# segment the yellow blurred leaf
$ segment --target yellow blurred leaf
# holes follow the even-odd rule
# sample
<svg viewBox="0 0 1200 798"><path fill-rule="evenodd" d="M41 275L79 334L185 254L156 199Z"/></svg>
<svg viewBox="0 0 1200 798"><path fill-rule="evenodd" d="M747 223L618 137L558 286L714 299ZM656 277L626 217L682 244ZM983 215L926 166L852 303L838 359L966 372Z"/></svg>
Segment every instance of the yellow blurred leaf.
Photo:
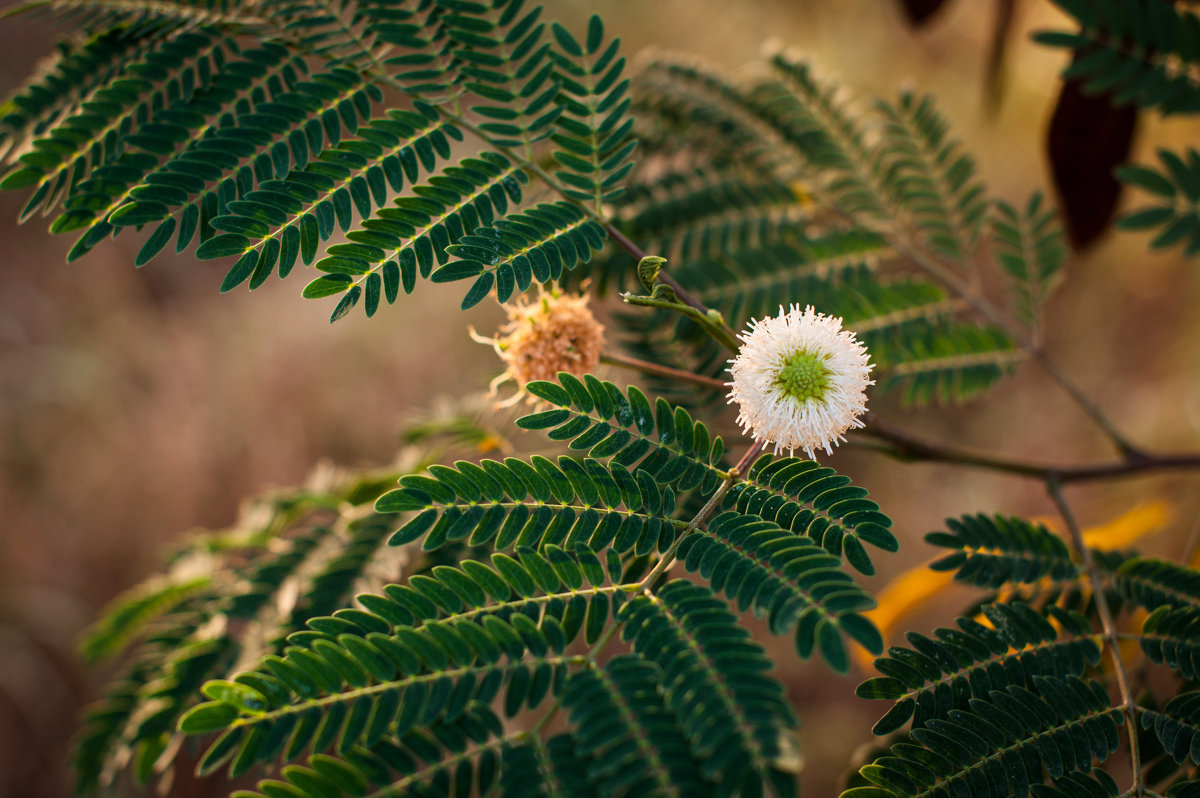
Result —
<svg viewBox="0 0 1200 798"><path fill-rule="evenodd" d="M1084 541L1089 547L1104 550L1112 550L1126 548L1149 534L1161 531L1171 520L1171 509L1167 502L1160 499L1141 503L1122 515L1105 524L1084 529L1083 534Z"/></svg>
<svg viewBox="0 0 1200 798"><path fill-rule="evenodd" d="M930 571L926 562L898 575L877 595L878 607L864 614L875 623L886 642L899 619L921 609L953 581L953 572ZM865 667L869 667L873 661L873 656L863 648L856 647L856 658Z"/></svg>
<svg viewBox="0 0 1200 798"><path fill-rule="evenodd" d="M1140 504L1109 522L1082 530L1084 541L1090 548L1108 551L1126 548L1147 535L1161 531L1172 519L1171 507L1165 500L1157 499ZM1058 517L1054 516L1030 518L1031 522L1041 525L1061 536L1066 537L1067 533Z"/></svg>
<svg viewBox="0 0 1200 798"><path fill-rule="evenodd" d="M864 614L875 623L886 643L901 619L919 611L933 602L941 592L953 582L953 572L936 572L929 569L926 562L896 576L877 596L878 607ZM1149 534L1159 531L1169 523L1172 514L1169 504L1162 499L1141 503L1108 523L1083 529L1084 541L1089 547L1104 550L1113 550L1127 547ZM1057 534L1066 536L1059 518L1047 516L1029 519ZM874 658L863 648L855 647L855 659L865 668L870 668ZM976 619L986 623L986 618L980 616Z"/></svg>

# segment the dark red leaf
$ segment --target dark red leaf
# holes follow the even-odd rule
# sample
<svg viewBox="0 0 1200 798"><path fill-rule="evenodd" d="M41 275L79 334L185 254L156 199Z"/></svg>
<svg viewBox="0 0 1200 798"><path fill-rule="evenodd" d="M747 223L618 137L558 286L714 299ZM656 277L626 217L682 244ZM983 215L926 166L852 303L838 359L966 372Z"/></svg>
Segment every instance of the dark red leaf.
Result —
<svg viewBox="0 0 1200 798"><path fill-rule="evenodd" d="M919 27L926 23L944 4L944 0L900 0L900 4L912 26Z"/></svg>
<svg viewBox="0 0 1200 798"><path fill-rule="evenodd" d="M1078 80L1064 82L1048 131L1048 153L1068 238L1076 250L1083 249L1095 241L1109 226L1119 198L1121 185L1113 175L1114 168L1127 160L1137 125L1138 115L1136 106L1113 107L1108 95L1085 95Z"/></svg>

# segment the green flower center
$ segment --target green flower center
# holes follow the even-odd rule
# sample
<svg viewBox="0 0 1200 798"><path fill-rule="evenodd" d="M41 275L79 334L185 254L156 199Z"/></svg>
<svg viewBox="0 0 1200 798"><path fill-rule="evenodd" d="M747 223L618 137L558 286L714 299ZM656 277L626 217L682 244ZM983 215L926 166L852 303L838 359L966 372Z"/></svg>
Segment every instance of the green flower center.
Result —
<svg viewBox="0 0 1200 798"><path fill-rule="evenodd" d="M824 358L803 350L799 350L785 358L773 383L787 395L801 402L820 400L829 386L831 371L824 363Z"/></svg>

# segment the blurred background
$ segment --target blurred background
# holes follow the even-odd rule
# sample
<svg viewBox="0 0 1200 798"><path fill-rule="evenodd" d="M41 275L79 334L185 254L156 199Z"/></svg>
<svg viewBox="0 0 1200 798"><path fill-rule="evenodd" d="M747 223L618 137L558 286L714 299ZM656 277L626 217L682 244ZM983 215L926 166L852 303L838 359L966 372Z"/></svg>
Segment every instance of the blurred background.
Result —
<svg viewBox="0 0 1200 798"><path fill-rule="evenodd" d="M217 295L227 264L164 256L140 271L131 266L140 241L135 234L103 245L79 263L64 263L72 239L47 235L44 219L14 224L25 197L0 196L0 746L0 796L70 795L67 755L81 708L107 675L82 666L74 650L80 632L115 595L156 570L169 548L195 529L230 524L243 497L299 482L321 461L364 466L387 464L395 454L401 421L437 396L479 392L502 367L488 348L469 342L468 323L487 335L503 317L486 303L467 315L443 310L457 305L461 287L426 285L369 320L356 312L330 327L328 304L299 298L306 277L270 281L257 291ZM859 94L893 97L902 85L932 93L978 163L992 192L1020 206L1034 187L1051 185L1046 139L1065 57L1029 42L1030 29L1059 26L1060 18L1047 0L1016 2L999 81L987 87L987 52L1001 2L948 0L918 28L897 2L773 0L738 3L709 0L547 0L549 15L578 31L595 10L634 54L646 48L690 53L739 75L767 40L801 50ZM1200 269L1174 252L1150 256L1140 235L1107 234L1067 262L1065 283L1048 306L1048 351L1135 442L1160 449L1200 449ZM1049 461L1084 462L1112 457L1102 436L1039 369L1027 365L980 402L959 409L911 412L886 399L871 407L883 419L940 439ZM978 472L918 464L906 466L846 446L828 462L867 487L896 523L902 554L882 561L875 586L933 554L920 540L944 518L976 511L1043 516L1053 510L1039 485ZM852 751L866 740L880 709L852 696L863 671L841 680L822 667L796 664L789 640L769 641L802 716L807 795L829 795ZM1102 522L1149 498L1165 499L1173 519L1142 547L1178 557L1195 533L1200 481L1195 474L1170 474L1072 488L1070 496L1084 525ZM11 93L64 32L45 20L20 17L0 22L0 95ZM1195 140L1195 121L1165 122L1146 116L1133 142L1134 159L1149 160L1155 146ZM911 626L928 631L966 603L966 592L941 615L914 617ZM1106 133L1098 124L1077 145Z"/></svg>

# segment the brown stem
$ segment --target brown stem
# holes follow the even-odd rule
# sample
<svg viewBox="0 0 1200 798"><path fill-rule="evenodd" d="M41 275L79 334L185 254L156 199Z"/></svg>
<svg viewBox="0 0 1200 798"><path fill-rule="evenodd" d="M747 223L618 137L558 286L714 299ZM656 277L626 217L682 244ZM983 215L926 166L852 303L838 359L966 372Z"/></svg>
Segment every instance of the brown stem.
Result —
<svg viewBox="0 0 1200 798"><path fill-rule="evenodd" d="M1076 466L1051 464L1014 458L1008 458L951 446L919 437L887 424L869 413L865 419L868 426L860 433L890 443L891 447L871 447L898 460L955 463L1043 481L1055 481L1063 484L1129 476L1152 471L1200 468L1200 453L1177 453L1167 454L1139 453L1136 458L1104 463Z"/></svg>
<svg viewBox="0 0 1200 798"><path fill-rule="evenodd" d="M653 585L653 580L669 568L674 561L677 548L685 537L696 529L710 517L733 484L763 451L767 443L766 439L756 439L735 466L730 469L721 485L704 506L682 531L674 543L649 573L637 584L638 590L648 590Z"/></svg>
<svg viewBox="0 0 1200 798"><path fill-rule="evenodd" d="M1102 411L1062 370L1043 350L1025 337L1020 330L1004 315L958 279L939 261L908 241L893 241L896 250L907 257L930 276L967 302L987 320L1002 329L1049 374L1108 437L1116 449L1128 460L1137 460L1142 456L1140 450L1126 439Z"/></svg>
<svg viewBox="0 0 1200 798"><path fill-rule="evenodd" d="M1084 542L1082 532L1062 491L1062 482L1049 478L1046 484L1047 492L1059 510L1090 581L1095 603L1108 644L1122 701L1122 708L1129 737L1131 768L1133 772L1133 785L1129 794L1140 797L1146 793L1142 774L1135 706L1127 672L1120 653L1120 640L1111 610L1108 605L1103 582L1089 547Z"/></svg>
<svg viewBox="0 0 1200 798"><path fill-rule="evenodd" d="M652 375L659 376L724 392L728 386L722 380L701 375L691 372L662 365L616 353L605 353L600 356L600 362Z"/></svg>
<svg viewBox="0 0 1200 798"><path fill-rule="evenodd" d="M703 314L708 314L709 308L690 294L682 285L666 272L665 268L659 267L657 278L672 289L679 301ZM609 236L617 245L640 262L648 254L639 247L621 232L610 222L600 217L595 218L602 225Z"/></svg>

